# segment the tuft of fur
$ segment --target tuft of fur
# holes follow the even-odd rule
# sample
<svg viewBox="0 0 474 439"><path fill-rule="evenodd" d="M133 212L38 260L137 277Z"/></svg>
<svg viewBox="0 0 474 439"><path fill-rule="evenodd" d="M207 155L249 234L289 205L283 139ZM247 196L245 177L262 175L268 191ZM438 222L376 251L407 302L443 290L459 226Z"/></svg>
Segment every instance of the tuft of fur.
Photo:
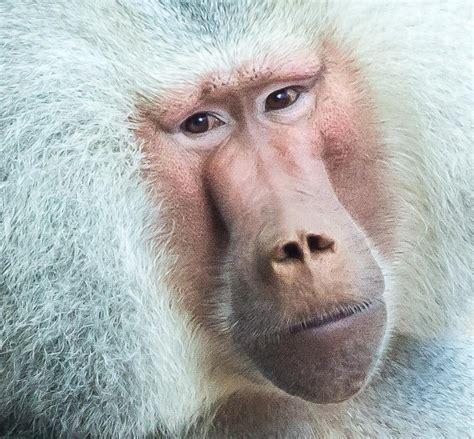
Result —
<svg viewBox="0 0 474 439"><path fill-rule="evenodd" d="M322 2L288 1L190 2L175 0L60 0L1 0L0 5L0 297L0 422L5 436L143 438L155 433L178 438L240 384L238 376L231 384L224 384L211 375L206 357L212 354L212 344L180 308L177 296L161 279L173 263L159 228L160 208L150 202L147 185L140 175L142 157L129 122L142 95L160 101L170 87L194 80L212 69L230 68L251 59L280 59L298 49L315 49L325 37L350 50L372 92L400 204L397 250L388 268L393 338L385 365L368 389L330 414L315 407L315 437L467 437L472 434L473 362L472 340L465 329L472 312L472 230L470 226L472 149L469 19L473 11L468 2Z"/></svg>

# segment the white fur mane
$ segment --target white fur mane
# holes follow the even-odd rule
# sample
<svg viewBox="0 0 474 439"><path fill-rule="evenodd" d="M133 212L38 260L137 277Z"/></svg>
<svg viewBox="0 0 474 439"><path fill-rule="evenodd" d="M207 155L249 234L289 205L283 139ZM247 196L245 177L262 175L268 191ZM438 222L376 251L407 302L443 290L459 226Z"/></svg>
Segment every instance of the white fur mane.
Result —
<svg viewBox="0 0 474 439"><path fill-rule="evenodd" d="M81 436L125 438L143 437L157 429L176 436L225 392L213 380L205 366L206 338L189 323L162 279L168 252L152 244L159 233L159 209L149 201L147 186L140 176L141 152L128 123L141 96L160 98L169 88L192 80L212 69L230 68L243 60L268 56L283 60L295 49L316 47L321 38L332 37L351 48L375 96L377 110L403 207L399 223L399 241L391 286L396 293L395 329L420 336L437 336L459 327L469 316L472 282L470 271L472 251L468 224L472 177L467 170L472 139L469 118L472 102L467 22L459 2L440 4L389 2L386 6L368 2L230 2L226 8L213 2L79 0L57 1L4 0L0 5L0 408L0 422L15 417L28 425L17 428L45 430L52 421L57 434L66 438L72 431Z"/></svg>

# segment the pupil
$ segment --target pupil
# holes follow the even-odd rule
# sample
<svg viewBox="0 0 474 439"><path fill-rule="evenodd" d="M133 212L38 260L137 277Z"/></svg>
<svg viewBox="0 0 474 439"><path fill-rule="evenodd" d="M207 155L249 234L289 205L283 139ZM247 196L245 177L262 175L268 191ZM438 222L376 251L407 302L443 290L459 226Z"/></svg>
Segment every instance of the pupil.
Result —
<svg viewBox="0 0 474 439"><path fill-rule="evenodd" d="M288 93L285 89L285 91L281 91L275 96L276 100L284 100L288 99Z"/></svg>
<svg viewBox="0 0 474 439"><path fill-rule="evenodd" d="M202 124L206 122L206 116L204 115L200 115L195 117L194 123L198 125Z"/></svg>
<svg viewBox="0 0 474 439"><path fill-rule="evenodd" d="M265 106L265 111L274 111L282 109L288 107L293 104L296 100L298 96L296 92L291 88L287 88L278 90L269 95L266 101Z"/></svg>
<svg viewBox="0 0 474 439"><path fill-rule="evenodd" d="M203 113L194 116L188 119L185 124L185 129L192 133L202 133L206 132L209 128L209 119L207 114Z"/></svg>

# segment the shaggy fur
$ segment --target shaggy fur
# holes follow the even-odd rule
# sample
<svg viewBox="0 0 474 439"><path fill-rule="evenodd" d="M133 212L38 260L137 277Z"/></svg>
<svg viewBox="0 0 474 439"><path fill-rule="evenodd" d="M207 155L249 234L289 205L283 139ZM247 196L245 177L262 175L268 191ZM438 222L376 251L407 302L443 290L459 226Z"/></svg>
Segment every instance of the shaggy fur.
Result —
<svg viewBox="0 0 474 439"><path fill-rule="evenodd" d="M224 397L238 387L238 377L231 383L220 383L206 367L206 355L212 354L205 332L197 329L179 308L178 294L162 284L163 272L173 264L165 248L157 247L160 209L149 201L147 185L140 177L141 153L128 124L142 95L159 99L168 88L191 81L208 71L267 56L284 61L285 54L298 48L316 47L323 37L351 50L375 96L377 113L401 205L397 249L389 268L392 338L387 361L369 388L356 398L329 411L314 406L316 437L469 437L473 430L473 353L467 327L472 311L472 230L468 221L472 190L471 81L469 66L472 40L468 25L473 13L469 2L361 2L244 1L225 3L170 0L67 0L58 1L0 0L0 52L0 422L5 436L141 438L158 431L168 437L180 437Z"/></svg>

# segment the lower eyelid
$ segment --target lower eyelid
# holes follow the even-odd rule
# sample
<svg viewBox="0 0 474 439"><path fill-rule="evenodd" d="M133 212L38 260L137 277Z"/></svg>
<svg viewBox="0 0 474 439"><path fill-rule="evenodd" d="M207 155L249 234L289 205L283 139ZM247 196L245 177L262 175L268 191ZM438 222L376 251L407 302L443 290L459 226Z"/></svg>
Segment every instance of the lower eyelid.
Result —
<svg viewBox="0 0 474 439"><path fill-rule="evenodd" d="M298 119L311 110L312 101L310 99L310 93L303 93L293 104L289 106L282 109L271 112L266 112L268 119L276 123L283 124L291 124Z"/></svg>

